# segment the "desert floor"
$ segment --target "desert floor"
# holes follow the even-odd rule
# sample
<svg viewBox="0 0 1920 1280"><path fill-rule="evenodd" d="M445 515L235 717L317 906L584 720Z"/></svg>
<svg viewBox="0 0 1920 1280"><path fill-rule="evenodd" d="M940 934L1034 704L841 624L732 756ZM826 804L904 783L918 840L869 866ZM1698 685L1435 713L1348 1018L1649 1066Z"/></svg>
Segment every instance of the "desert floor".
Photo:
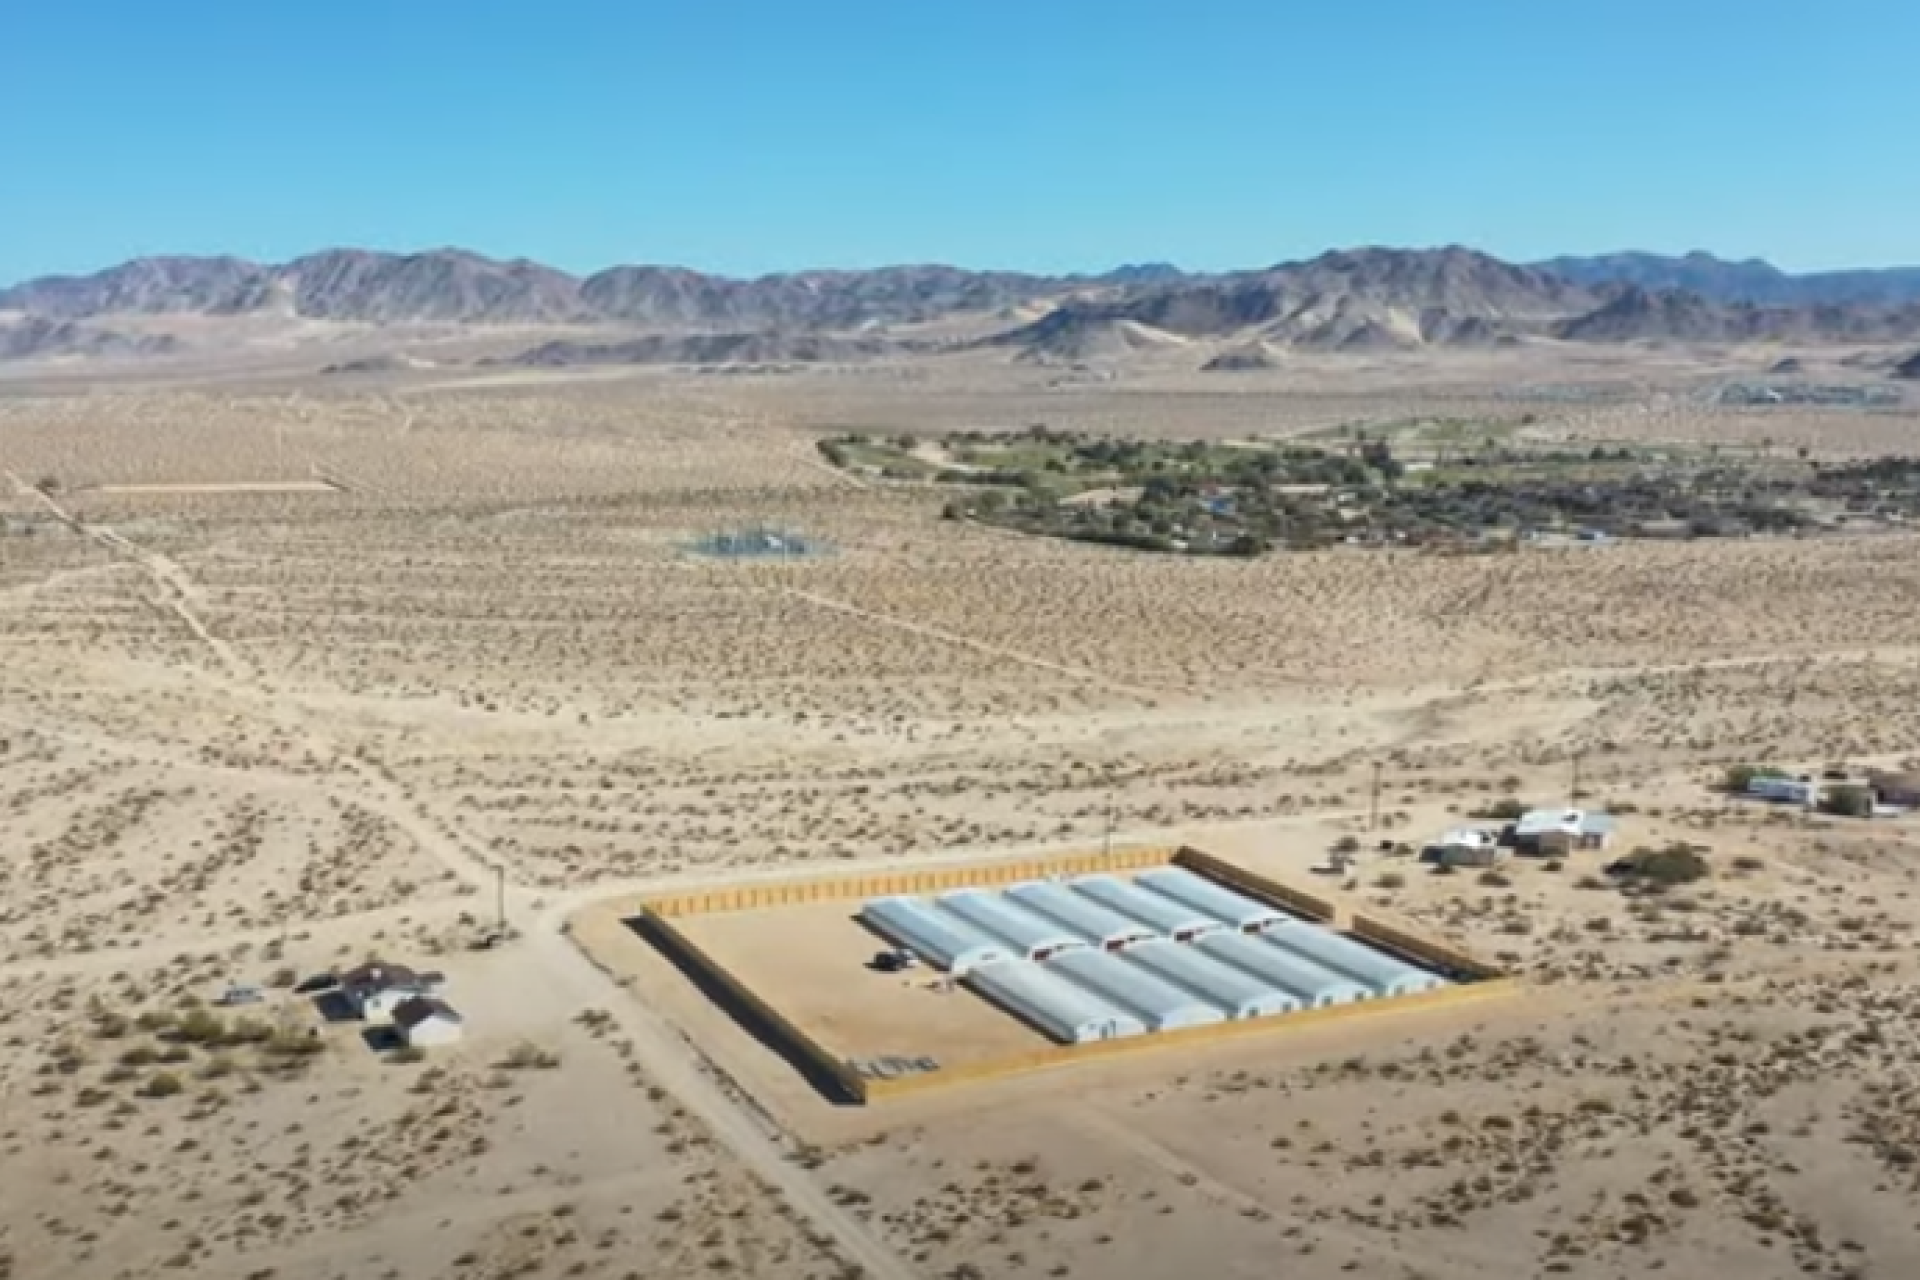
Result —
<svg viewBox="0 0 1920 1280"><path fill-rule="evenodd" d="M1364 365L1221 384L1069 385L1046 373L392 381L355 385L7 386L0 409L0 1277L149 1277L1164 1276L1201 1265L1225 1275L1728 1277L1920 1275L1920 1135L1913 1118L1920 817L1860 823L1755 809L1712 790L1727 763L1890 763L1920 752L1920 547L1911 538L1635 545L1460 559L1360 550L1214 565L1022 539L939 519L942 493L853 482L822 463L813 441L831 430L1059 425L1167 435L1293 434L1420 415L1514 417L1558 438L1874 452L1911 446L1915 416L1706 409L1678 390L1572 404L1501 396L1514 371ZM825 1106L662 967L606 972L573 943L595 906L650 889L908 859L1091 846L1189 841L1294 879L1349 835L1368 850L1327 892L1506 958L1529 990L1498 1005L1345 1024L850 1112ZM1436 877L1378 842L1419 842L1495 799L1563 800L1578 787L1623 815L1623 845L1704 845L1714 874L1685 890L1630 899L1597 875L1601 854ZM372 955L443 970L467 1038L416 1063L390 1061L283 984ZM835 550L806 562L714 562L685 550L702 533L758 525L806 531ZM211 1018L202 1006L233 980L270 983L265 1004ZM513 939L472 951L504 904ZM1381 830L1367 829L1374 766L1384 781Z"/></svg>

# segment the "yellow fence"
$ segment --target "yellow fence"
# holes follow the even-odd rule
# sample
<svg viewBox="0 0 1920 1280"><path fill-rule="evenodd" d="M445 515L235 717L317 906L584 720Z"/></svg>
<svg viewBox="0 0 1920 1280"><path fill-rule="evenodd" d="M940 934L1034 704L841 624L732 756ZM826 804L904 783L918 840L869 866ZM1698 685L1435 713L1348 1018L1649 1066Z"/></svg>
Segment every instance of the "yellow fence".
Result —
<svg viewBox="0 0 1920 1280"><path fill-rule="evenodd" d="M862 900L886 896L933 893L963 887L1009 884L1029 880L1130 870L1169 864L1174 858L1173 850L1159 847L1061 855L1008 862L922 868L746 886L648 898L642 904L649 913L664 918L715 913L749 911L833 901Z"/></svg>
<svg viewBox="0 0 1920 1280"><path fill-rule="evenodd" d="M1239 1040L1383 1014L1464 1006L1511 994L1518 988L1511 978L1445 987L1417 995L1353 1003L1291 1013L1075 1045L1054 1046L983 1062L946 1067L931 1073L885 1080L862 1080L861 1098L868 1103L969 1084L976 1084L1095 1061L1132 1057L1163 1050Z"/></svg>
<svg viewBox="0 0 1920 1280"><path fill-rule="evenodd" d="M830 1094L837 1092L849 1101L866 1102L865 1081L767 1002L662 917L648 913L640 921L642 932L714 999L774 1049Z"/></svg>
<svg viewBox="0 0 1920 1280"><path fill-rule="evenodd" d="M1264 877L1191 847L1182 847L1172 859L1173 863L1259 900L1317 922L1331 922L1336 914L1333 903Z"/></svg>
<svg viewBox="0 0 1920 1280"><path fill-rule="evenodd" d="M1440 942L1404 930L1372 917L1355 915L1350 932L1358 938L1453 976L1484 980L1500 979L1503 975L1502 970L1463 951Z"/></svg>
<svg viewBox="0 0 1920 1280"><path fill-rule="evenodd" d="M829 1094L866 1103L1101 1060L1279 1032L1377 1014L1464 1005L1512 993L1517 985L1500 970L1460 950L1370 917L1355 916L1350 932L1357 937L1468 981L1421 995L1371 1001L1088 1044L1047 1047L986 1062L948 1066L926 1074L889 1079L865 1079L753 991L670 923L674 917L890 896L935 893L959 887L1002 885L1028 880L1177 865L1281 909L1318 922L1333 922L1336 912L1333 903L1190 847L1132 849L834 877L660 896L643 900L640 930L715 1000Z"/></svg>

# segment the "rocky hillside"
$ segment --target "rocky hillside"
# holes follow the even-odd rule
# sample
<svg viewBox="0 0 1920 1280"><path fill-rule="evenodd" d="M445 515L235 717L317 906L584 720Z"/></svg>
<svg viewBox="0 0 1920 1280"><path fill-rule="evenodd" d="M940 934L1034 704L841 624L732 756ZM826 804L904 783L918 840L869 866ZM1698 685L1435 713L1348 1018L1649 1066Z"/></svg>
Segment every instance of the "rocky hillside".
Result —
<svg viewBox="0 0 1920 1280"><path fill-rule="evenodd" d="M1826 305L1808 306L1765 306L1713 303L1695 294L1680 292L1654 292L1627 286L1596 310L1556 325L1555 335L1570 341L1615 342L1646 340L1725 342L1892 342L1920 333L1920 304L1892 307Z"/></svg>
<svg viewBox="0 0 1920 1280"><path fill-rule="evenodd" d="M131 357L168 354L178 349L178 341L166 336L135 336L65 320L52 319L44 316L29 316L12 325L0 325L0 360L20 360L78 356L91 357Z"/></svg>
<svg viewBox="0 0 1920 1280"><path fill-rule="evenodd" d="M621 266L580 278L527 260L503 262L453 248L411 255L337 249L270 266L228 257L143 259L89 276L39 279L0 292L0 310L32 323L7 340L14 351L121 351L110 317L122 315L288 316L376 326L555 325L612 330L607 337L542 344L519 358L529 364L844 360L936 348L896 328L964 318L973 331L997 330L972 346L1032 362L1109 362L1196 344L1196 368L1228 352L1362 352L1475 347L1543 340L1579 342L1900 342L1920 337L1920 301L1727 302L1727 291L1765 292L1792 278L1763 263L1725 263L1702 254L1674 260L1638 255L1554 260L1549 269L1516 265L1462 247L1427 250L1362 248L1254 271L1194 276L1162 264L1132 265L1098 277L1047 276L930 266L789 273L742 280L665 266ZM1666 278L1698 284L1699 290L1644 283ZM1873 273L1890 295L1901 275Z"/></svg>
<svg viewBox="0 0 1920 1280"><path fill-rule="evenodd" d="M1808 305L1896 305L1920 301L1920 267L1790 274L1763 260L1728 261L1697 250L1678 257L1639 252L1625 252L1589 257L1560 257L1536 264L1537 268L1586 287L1633 286L1652 292L1682 290L1715 302L1789 306Z"/></svg>
<svg viewBox="0 0 1920 1280"><path fill-rule="evenodd" d="M1461 248L1410 252L1375 248L1331 253L1304 263L1286 264L1263 272L1179 281L1136 292L1119 300L1071 301L1043 319L991 341L1036 350L1054 341L1061 332L1125 322L1186 338L1223 338L1306 349L1346 351L1486 344L1510 335L1547 332L1556 321L1598 305L1598 299L1562 279Z"/></svg>
<svg viewBox="0 0 1920 1280"><path fill-rule="evenodd" d="M499 261L453 248L406 255L340 248L275 266L227 258L143 258L90 276L42 278L0 291L0 309L71 320L127 313L232 315L273 312L309 318L376 324L462 324L597 323L718 332L791 328L834 330L936 319L957 313L984 312L1082 290L1122 287L1165 278L1170 268L1126 268L1107 278L1055 278L934 266L892 267L869 271L803 272L740 280L671 267L621 266L581 279L527 260Z"/></svg>

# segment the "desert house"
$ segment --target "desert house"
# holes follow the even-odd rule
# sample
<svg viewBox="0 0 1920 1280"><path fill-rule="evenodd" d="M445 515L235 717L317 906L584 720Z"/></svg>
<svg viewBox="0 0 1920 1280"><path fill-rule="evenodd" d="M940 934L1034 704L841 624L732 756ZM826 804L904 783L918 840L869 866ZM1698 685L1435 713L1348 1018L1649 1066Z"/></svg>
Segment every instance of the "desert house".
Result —
<svg viewBox="0 0 1920 1280"><path fill-rule="evenodd" d="M357 1016L371 1025L380 1026L391 1024L397 1008L409 1000L432 996L438 985L438 975L419 973L406 966L371 963L350 970L340 976L339 991Z"/></svg>
<svg viewBox="0 0 1920 1280"><path fill-rule="evenodd" d="M391 1023L408 1046L416 1048L439 1047L459 1042L463 1034L463 1019L451 1006L436 998L418 996L405 1000L392 1010Z"/></svg>
<svg viewBox="0 0 1920 1280"><path fill-rule="evenodd" d="M1616 820L1609 814L1583 809L1535 809L1523 814L1514 827L1513 842L1517 851L1542 856L1564 855L1572 852L1604 850L1610 844L1617 826Z"/></svg>
<svg viewBox="0 0 1920 1280"><path fill-rule="evenodd" d="M1878 804L1898 808L1911 808L1920 807L1920 772L1910 771L1876 771L1868 772L1867 782Z"/></svg>
<svg viewBox="0 0 1920 1280"><path fill-rule="evenodd" d="M1446 831L1422 851L1422 861L1450 867L1492 867L1506 855L1495 834L1477 828L1459 827Z"/></svg>
<svg viewBox="0 0 1920 1280"><path fill-rule="evenodd" d="M1809 776L1793 776L1775 773L1757 773L1746 782L1746 794L1754 798L1812 808L1818 804L1821 794L1821 785Z"/></svg>

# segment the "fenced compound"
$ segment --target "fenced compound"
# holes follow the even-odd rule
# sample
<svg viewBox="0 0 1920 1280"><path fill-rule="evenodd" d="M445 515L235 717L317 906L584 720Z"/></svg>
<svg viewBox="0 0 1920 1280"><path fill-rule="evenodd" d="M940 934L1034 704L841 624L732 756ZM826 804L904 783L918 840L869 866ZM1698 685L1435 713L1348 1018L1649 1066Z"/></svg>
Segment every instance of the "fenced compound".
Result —
<svg viewBox="0 0 1920 1280"><path fill-rule="evenodd" d="M1357 917L1342 935L1412 961L1452 980L1438 990L1178 1028L1117 1039L1042 1045L970 1061L949 1061L935 1054L849 1053L826 1043L809 1028L805 1012L781 1009L732 972L718 955L692 941L675 921L701 916L843 902L1175 866L1330 929L1337 912L1329 901L1193 849L1148 848L1031 859L983 865L931 867L666 895L645 900L629 925L661 951L734 1021L796 1068L822 1096L838 1104L870 1105L882 1100L1172 1047L1272 1034L1337 1019L1473 1003L1513 992L1517 984L1502 971L1460 950L1372 917Z"/></svg>

